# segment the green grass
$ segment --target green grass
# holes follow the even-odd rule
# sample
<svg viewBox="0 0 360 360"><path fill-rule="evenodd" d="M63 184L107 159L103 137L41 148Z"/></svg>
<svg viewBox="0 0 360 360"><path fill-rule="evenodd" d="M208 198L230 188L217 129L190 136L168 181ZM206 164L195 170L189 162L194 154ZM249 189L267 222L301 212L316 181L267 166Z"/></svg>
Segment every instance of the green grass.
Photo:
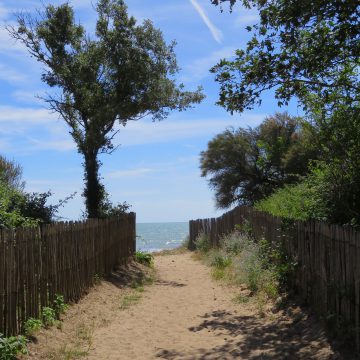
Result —
<svg viewBox="0 0 360 360"><path fill-rule="evenodd" d="M47 354L47 359L50 360L70 360L83 358L87 356L88 355L88 351L86 350L82 350L75 347L76 348L69 347L68 345L64 345L59 350Z"/></svg>
<svg viewBox="0 0 360 360"><path fill-rule="evenodd" d="M211 274L212 278L216 280L223 280L225 277L225 273L224 269L214 268L213 270L212 268Z"/></svg>
<svg viewBox="0 0 360 360"><path fill-rule="evenodd" d="M142 296L141 294L134 292L127 294L122 297L121 300L120 307L119 305L120 310L124 310L128 309L139 302Z"/></svg>

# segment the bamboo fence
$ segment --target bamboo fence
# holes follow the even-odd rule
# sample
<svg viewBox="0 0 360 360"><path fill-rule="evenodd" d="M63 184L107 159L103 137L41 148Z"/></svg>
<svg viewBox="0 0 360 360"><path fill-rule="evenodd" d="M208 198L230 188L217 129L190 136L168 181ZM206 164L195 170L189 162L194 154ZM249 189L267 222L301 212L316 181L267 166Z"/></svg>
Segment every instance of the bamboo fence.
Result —
<svg viewBox="0 0 360 360"><path fill-rule="evenodd" d="M30 318L39 318L43 307L52 306L54 300L57 295L62 295L66 303L78 301L88 288L94 284L96 277L100 277L110 273L117 264L125 261L135 253L135 214L131 213L120 217L105 219L93 219L82 222L64 222L33 228L19 228L14 230L0 229L0 333L6 336L22 333L25 321Z"/></svg>
<svg viewBox="0 0 360 360"><path fill-rule="evenodd" d="M218 218L193 220L189 222L190 243L194 248L197 236L201 233L207 234L213 246L218 246L223 236L233 231L236 225L243 225L246 220L250 224L255 239L265 238L273 244L280 244L291 262L296 263L295 278L292 285L299 294L312 308L316 314L325 319L333 319L335 328L340 328L346 326L353 336L358 350L360 350L360 233L350 226L331 225L326 223L313 221L303 222L279 218L263 212L257 211L250 207L237 207Z"/></svg>

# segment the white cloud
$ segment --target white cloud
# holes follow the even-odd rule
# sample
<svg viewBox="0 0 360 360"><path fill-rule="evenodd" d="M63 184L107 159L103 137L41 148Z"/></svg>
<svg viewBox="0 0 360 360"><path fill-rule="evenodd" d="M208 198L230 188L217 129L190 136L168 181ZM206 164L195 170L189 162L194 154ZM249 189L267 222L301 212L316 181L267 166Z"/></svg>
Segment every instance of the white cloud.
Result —
<svg viewBox="0 0 360 360"><path fill-rule="evenodd" d="M27 77L26 75L17 71L2 64L0 64L0 80L4 80L10 82L22 82L26 81Z"/></svg>
<svg viewBox="0 0 360 360"><path fill-rule="evenodd" d="M39 99L35 96L40 95L44 95L43 91L41 90L37 91L31 91L17 90L12 93L12 97L18 101L18 102L32 104L37 103L41 104L42 102L43 101ZM0 66L0 71L1 69L1 64Z"/></svg>
<svg viewBox="0 0 360 360"><path fill-rule="evenodd" d="M153 172L155 170L148 168L139 168L137 169L122 170L111 172L110 172L105 175L107 179L114 179L128 177L139 177L139 176Z"/></svg>
<svg viewBox="0 0 360 360"><path fill-rule="evenodd" d="M8 151L11 147L9 143L10 142L5 139L0 139L0 151L3 152L4 152ZM2 133L1 131L0 133Z"/></svg>
<svg viewBox="0 0 360 360"><path fill-rule="evenodd" d="M147 119L139 121L130 121L126 127L118 125L116 128L121 131L117 136L115 141L122 146L131 146L149 144L169 143L171 142L192 139L198 137L211 137L222 131L227 127L232 126L254 126L259 124L264 118L265 114L242 114L239 124L239 117L231 117L215 119L182 119L170 118L162 122L152 122ZM23 143L22 148L28 151L48 150L65 151L72 151L77 148L72 139L64 122L58 118L58 114L50 113L47 109L25 108L20 108L8 106L0 106L0 124L6 124L1 126L6 137L7 142L13 138ZM118 177L123 176L132 176L132 172L113 174ZM41 127L41 138L36 134L39 127ZM29 136L33 129L35 131ZM14 148L14 151L21 151ZM148 171L143 168L142 171Z"/></svg>
<svg viewBox="0 0 360 360"><path fill-rule="evenodd" d="M209 29L213 37L218 43L222 43L223 36L222 32L213 24L207 15L204 10L198 2L197 0L190 0L191 3L198 13L206 25Z"/></svg>
<svg viewBox="0 0 360 360"><path fill-rule="evenodd" d="M18 124L22 125L31 126L38 124L48 124L52 122L59 117L57 114L51 113L46 109L27 108L25 107L20 108L11 106L0 106L0 122L8 122L14 124Z"/></svg>
<svg viewBox="0 0 360 360"><path fill-rule="evenodd" d="M51 113L46 109L26 107L19 108L10 106L0 106L0 122L1 126L0 133L6 135L7 143L12 144L10 147L15 153L44 150L69 151L74 150L76 147L68 132L65 123L59 119L57 114ZM41 138L38 137L40 127ZM19 147L19 141L22 145ZM35 136L28 134L36 134ZM12 138L16 141L11 141Z"/></svg>
<svg viewBox="0 0 360 360"><path fill-rule="evenodd" d="M3 53L7 55L11 55L14 53L18 54L19 52L23 53L27 53L27 51L24 45L19 41L17 41L10 37L9 33L8 32L4 27L0 26L0 53Z"/></svg>
<svg viewBox="0 0 360 360"><path fill-rule="evenodd" d="M0 4L0 20L3 20L7 18L9 14L9 9L5 7L1 2Z"/></svg>
<svg viewBox="0 0 360 360"><path fill-rule="evenodd" d="M76 146L74 142L70 139L57 139L47 140L31 138L30 140L29 138L30 144L30 150L53 150L62 152L74 150L76 149Z"/></svg>
<svg viewBox="0 0 360 360"><path fill-rule="evenodd" d="M185 67L185 75L180 79L184 82L197 82L202 79L210 75L209 71L211 67L215 65L220 59L224 58L228 58L234 56L235 52L234 47L227 47L213 52L207 56L198 59L192 62L192 63Z"/></svg>
<svg viewBox="0 0 360 360"><path fill-rule="evenodd" d="M250 24L250 25L256 23L260 21L259 16L257 12L253 10L252 11L246 10L248 11L244 11L244 13L238 16L235 21L235 26L238 27L243 27Z"/></svg>
<svg viewBox="0 0 360 360"><path fill-rule="evenodd" d="M81 186L81 181L76 182L72 181L67 181L63 179L62 180L44 179L31 179L26 181L26 184L32 187L42 186L46 185L47 186L59 186L70 187L68 186L74 187L78 186L80 184Z"/></svg>
<svg viewBox="0 0 360 360"><path fill-rule="evenodd" d="M191 138L203 136L213 136L222 131L227 127L234 125L234 123L238 123L238 118L229 118L227 119L213 119L193 120L195 119L179 120L169 119L163 122L154 123L147 121L129 122L125 128L121 127L120 132L117 138L119 142L122 146L127 146L148 144L163 143L177 141L182 139L186 140ZM243 114L241 120L241 126L252 126L257 125L264 119L265 115L263 114Z"/></svg>
<svg viewBox="0 0 360 360"><path fill-rule="evenodd" d="M86 7L92 7L95 2L90 0L73 0L69 3L75 8Z"/></svg>

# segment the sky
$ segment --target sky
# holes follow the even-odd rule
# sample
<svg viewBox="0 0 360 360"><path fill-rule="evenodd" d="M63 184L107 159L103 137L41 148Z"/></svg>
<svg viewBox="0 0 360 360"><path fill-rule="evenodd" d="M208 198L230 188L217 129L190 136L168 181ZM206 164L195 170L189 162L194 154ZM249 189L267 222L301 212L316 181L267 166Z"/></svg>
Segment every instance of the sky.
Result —
<svg viewBox="0 0 360 360"><path fill-rule="evenodd" d="M201 151L206 150L207 144L214 136L229 127L257 126L268 116L279 110L271 92L264 94L261 107L242 114L231 115L215 104L219 93L219 87L209 69L221 59L233 56L235 50L245 46L249 35L244 27L258 22L257 12L236 6L231 14L225 6L223 13L208 0L127 0L128 12L140 22L149 19L161 30L167 42L177 41L176 52L181 71L177 76L177 81L184 84L186 89L195 90L199 84L203 86L206 99L200 104L185 112L173 112L162 122L152 122L149 118L129 123L121 129L115 140L118 149L110 155L102 155L100 160L103 164L100 170L103 182L114 203L127 201L136 213L138 222L171 222L218 216L224 211L216 210L213 191L209 188L207 179L200 177L199 160ZM45 104L36 97L52 92L41 80L42 66L33 59L21 45L10 38L3 26L15 24L15 13L22 11L35 15L35 9L41 9L43 0L0 0L0 154L22 165L26 191L44 192L51 190L53 194L51 201L55 203L75 192L76 196L60 210L59 215L65 220L79 220L84 209L82 196L83 180L82 156L78 153L64 121L55 114L48 111ZM96 21L96 13L94 9L94 0L70 0L78 19L92 34ZM290 104L289 108L283 109L294 115L298 115L296 106ZM50 4L59 5L64 1L49 0Z"/></svg>

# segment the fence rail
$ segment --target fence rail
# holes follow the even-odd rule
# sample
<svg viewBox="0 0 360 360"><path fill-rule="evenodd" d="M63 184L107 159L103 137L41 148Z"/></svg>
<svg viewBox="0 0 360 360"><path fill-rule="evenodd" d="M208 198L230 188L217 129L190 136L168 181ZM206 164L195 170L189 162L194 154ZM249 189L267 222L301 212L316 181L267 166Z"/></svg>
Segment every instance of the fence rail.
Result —
<svg viewBox="0 0 360 360"><path fill-rule="evenodd" d="M70 222L47 225L36 228L21 228L14 230L0 229L0 332L6 336L14 335L23 331L24 322L30 317L39 318L43 307L51 306L57 294L64 296L66 302L78 301L88 288L94 284L95 278L109 273L118 264L128 259L135 251L135 214L131 213L122 217L107 219L94 219L83 222Z"/></svg>
<svg viewBox="0 0 360 360"><path fill-rule="evenodd" d="M334 326L342 327L345 325L355 339L358 351L360 350L360 233L350 226L330 225L325 223L313 221L304 222L300 221L290 221L255 210L250 207L237 207L218 218L195 220L189 221L190 243L194 246L197 236L201 233L207 234L213 246L217 246L222 236L231 232L237 224L243 224L246 219L251 225L255 239L264 237L272 243L281 243L289 258L297 264L293 286L318 315L334 321Z"/></svg>

